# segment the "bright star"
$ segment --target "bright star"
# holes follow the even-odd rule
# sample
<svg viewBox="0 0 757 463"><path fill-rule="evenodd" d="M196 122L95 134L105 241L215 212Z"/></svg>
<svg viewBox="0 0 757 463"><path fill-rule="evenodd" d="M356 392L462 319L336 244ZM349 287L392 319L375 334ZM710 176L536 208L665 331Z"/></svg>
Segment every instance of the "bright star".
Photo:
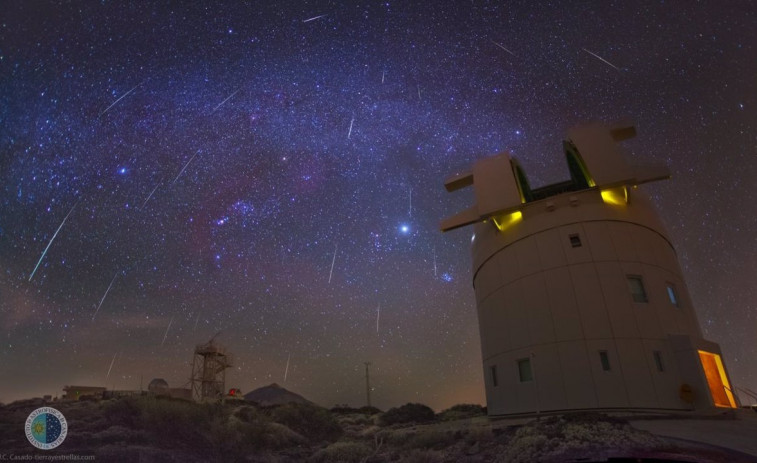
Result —
<svg viewBox="0 0 757 463"><path fill-rule="evenodd" d="M118 169L118 173L124 175L122 174L126 174L127 170L126 167L122 167Z"/></svg>
<svg viewBox="0 0 757 463"><path fill-rule="evenodd" d="M409 233L410 229L410 228L408 225L404 224L400 226L400 229L401 233L405 234Z"/></svg>

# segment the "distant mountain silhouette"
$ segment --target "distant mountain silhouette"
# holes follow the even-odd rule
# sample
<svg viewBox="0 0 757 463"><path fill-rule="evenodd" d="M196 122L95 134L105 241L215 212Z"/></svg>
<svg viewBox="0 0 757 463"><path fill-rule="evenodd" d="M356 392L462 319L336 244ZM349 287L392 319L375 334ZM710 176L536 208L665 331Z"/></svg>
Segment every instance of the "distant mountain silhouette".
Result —
<svg viewBox="0 0 757 463"><path fill-rule="evenodd" d="M284 388L273 382L271 385L265 386L254 390L244 395L246 400L255 402L262 406L281 405L292 402L296 403L313 404L313 403L303 397Z"/></svg>

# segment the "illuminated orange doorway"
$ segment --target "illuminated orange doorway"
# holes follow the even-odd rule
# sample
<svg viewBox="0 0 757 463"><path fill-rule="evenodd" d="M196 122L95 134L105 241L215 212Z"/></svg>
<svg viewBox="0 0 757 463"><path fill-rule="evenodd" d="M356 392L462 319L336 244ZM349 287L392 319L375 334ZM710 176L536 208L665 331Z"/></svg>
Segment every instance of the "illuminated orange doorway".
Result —
<svg viewBox="0 0 757 463"><path fill-rule="evenodd" d="M699 350L698 351L704 372L706 376L712 398L715 406L721 407L736 408L735 402L728 379L725 373L720 355Z"/></svg>

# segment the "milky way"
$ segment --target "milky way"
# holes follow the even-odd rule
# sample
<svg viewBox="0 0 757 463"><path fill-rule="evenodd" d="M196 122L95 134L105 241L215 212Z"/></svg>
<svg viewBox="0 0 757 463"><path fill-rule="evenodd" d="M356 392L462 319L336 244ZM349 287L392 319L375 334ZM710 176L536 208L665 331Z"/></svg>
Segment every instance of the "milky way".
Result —
<svg viewBox="0 0 757 463"><path fill-rule="evenodd" d="M382 409L411 401L442 408L460 402L483 402L482 370L469 256L470 230L439 233L439 221L474 202L466 193L450 195L442 187L445 177L468 168L474 160L506 150L515 153L536 187L568 178L560 147L564 131L579 121L630 118L637 123L638 137L624 144L638 162L664 161L672 168L673 180L643 187L656 203L677 249L705 336L721 344L735 386L757 389L757 284L755 185L757 178L757 16L750 2L626 2L484 2L466 2L258 2L4 2L0 36L0 401L60 392L67 383L133 390L160 376L174 388L187 383L193 347L221 331L217 339L234 353L234 365L226 385L248 391L275 381L323 405L365 404L363 362L371 362L372 401Z"/></svg>

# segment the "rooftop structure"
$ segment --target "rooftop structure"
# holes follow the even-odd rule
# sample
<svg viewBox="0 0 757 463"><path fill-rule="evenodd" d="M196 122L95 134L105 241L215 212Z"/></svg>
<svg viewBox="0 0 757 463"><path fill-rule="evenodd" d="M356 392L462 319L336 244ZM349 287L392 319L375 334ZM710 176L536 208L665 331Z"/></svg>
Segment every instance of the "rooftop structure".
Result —
<svg viewBox="0 0 757 463"><path fill-rule="evenodd" d="M169 386L165 379L161 378L152 379L148 385L148 390L151 394L158 395L168 395Z"/></svg>

